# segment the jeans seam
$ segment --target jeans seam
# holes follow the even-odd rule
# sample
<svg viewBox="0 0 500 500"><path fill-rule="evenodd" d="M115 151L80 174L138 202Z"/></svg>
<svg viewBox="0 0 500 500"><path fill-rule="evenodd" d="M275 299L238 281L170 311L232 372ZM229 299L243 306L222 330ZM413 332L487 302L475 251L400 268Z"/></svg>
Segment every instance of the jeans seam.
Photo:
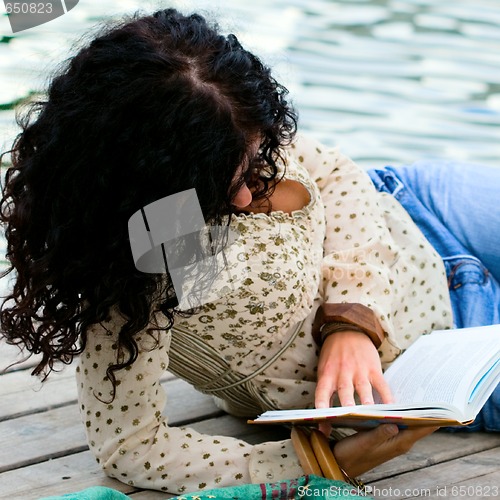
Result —
<svg viewBox="0 0 500 500"><path fill-rule="evenodd" d="M448 261L456 259L464 259L471 260L477 263L482 267L484 267L484 265L481 261L481 260L474 256L469 254L456 254L449 256L445 257L441 257L443 261Z"/></svg>

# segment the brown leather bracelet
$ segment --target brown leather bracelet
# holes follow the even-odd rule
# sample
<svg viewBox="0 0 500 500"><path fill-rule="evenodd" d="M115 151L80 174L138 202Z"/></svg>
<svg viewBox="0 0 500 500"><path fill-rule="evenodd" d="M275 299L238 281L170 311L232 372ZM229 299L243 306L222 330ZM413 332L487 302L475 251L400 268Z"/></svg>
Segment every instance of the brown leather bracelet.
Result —
<svg viewBox="0 0 500 500"><path fill-rule="evenodd" d="M365 330L355 325L349 323L343 322L327 322L320 327L321 345L323 345L327 337L335 333L348 330L352 331L356 331L365 334Z"/></svg>
<svg viewBox="0 0 500 500"><path fill-rule="evenodd" d="M322 331L322 327L327 323L341 323L345 325L345 328L338 328L335 331L347 330L351 324L356 329L366 334L372 341L376 348L380 347L385 337L384 332L375 314L370 308L358 303L341 303L337 304L329 303L324 303L318 310L312 328L312 335L317 344L321 346L325 338L335 332L331 331L323 336Z"/></svg>

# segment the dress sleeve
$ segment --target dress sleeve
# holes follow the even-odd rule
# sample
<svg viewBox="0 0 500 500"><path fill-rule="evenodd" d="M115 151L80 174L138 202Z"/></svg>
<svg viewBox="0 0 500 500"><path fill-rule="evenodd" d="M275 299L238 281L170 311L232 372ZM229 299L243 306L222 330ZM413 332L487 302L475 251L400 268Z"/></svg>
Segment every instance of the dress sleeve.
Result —
<svg viewBox="0 0 500 500"><path fill-rule="evenodd" d="M291 153L303 164L318 187L325 207L326 229L322 267L322 283L320 287L320 293L324 302L341 303L360 303L372 309L377 315L386 334L390 337L393 331L391 312L393 300L393 282L390 270L398 259L398 249L393 240L384 215L384 210L379 204L379 195L366 172L356 165L352 160L340 153L339 148L328 148L310 138L300 137L295 143ZM392 350L385 341L380 348Z"/></svg>
<svg viewBox="0 0 500 500"><path fill-rule="evenodd" d="M170 332L156 326L142 332L136 337L139 347L138 357L130 367L115 372L117 385L113 399L111 382L106 375L107 366L115 363L119 354L116 343L118 330L125 321L115 312L109 322L94 325L88 332L88 340L79 360L77 375L80 410L85 427L90 448L106 474L132 486L159 490L176 494L232 485L294 478L304 474L289 440L252 445L233 437L204 435L188 427L171 427L162 413L166 404L166 394L160 383L160 379L168 367L169 357Z"/></svg>

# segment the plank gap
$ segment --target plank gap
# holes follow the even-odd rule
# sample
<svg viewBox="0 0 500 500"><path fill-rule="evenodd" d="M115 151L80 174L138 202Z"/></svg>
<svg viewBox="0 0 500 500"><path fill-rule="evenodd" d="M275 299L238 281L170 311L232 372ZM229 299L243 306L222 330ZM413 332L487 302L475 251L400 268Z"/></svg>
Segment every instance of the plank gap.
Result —
<svg viewBox="0 0 500 500"><path fill-rule="evenodd" d="M59 409L64 407L73 405L77 404L77 399L73 400L59 403L52 404L47 406L29 410L18 412L3 416L0 416L0 423L6 421L31 415L35 415L43 413L47 411Z"/></svg>
<svg viewBox="0 0 500 500"><path fill-rule="evenodd" d="M24 460L3 466L0 465L0 473L2 473L20 469L30 466L50 461L50 460L68 456L83 452L89 450L88 445L85 445L52 452L45 455Z"/></svg>

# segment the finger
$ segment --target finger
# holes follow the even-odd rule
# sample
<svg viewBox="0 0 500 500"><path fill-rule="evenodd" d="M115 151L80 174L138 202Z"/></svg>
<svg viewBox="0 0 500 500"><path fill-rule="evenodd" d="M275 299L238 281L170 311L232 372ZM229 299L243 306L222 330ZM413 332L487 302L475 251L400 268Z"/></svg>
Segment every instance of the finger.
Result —
<svg viewBox="0 0 500 500"><path fill-rule="evenodd" d="M334 385L332 380L323 376L319 379L316 387L315 396L315 408L326 408L330 407L331 403L331 399L335 391Z"/></svg>
<svg viewBox="0 0 500 500"><path fill-rule="evenodd" d="M370 404L374 404L373 392L371 383L367 379L359 382L355 383L354 387L358 395L362 405Z"/></svg>
<svg viewBox="0 0 500 500"><path fill-rule="evenodd" d="M423 427L413 428L415 429L401 431L394 439L392 443L390 443L389 448L392 452L393 457L406 453L410 450L417 441L428 435L432 433L436 428Z"/></svg>
<svg viewBox="0 0 500 500"><path fill-rule="evenodd" d="M388 384L384 378L382 374L378 374L372 378L372 385L374 389L378 392L383 403L389 404L394 402L394 398L391 390Z"/></svg>
<svg viewBox="0 0 500 500"><path fill-rule="evenodd" d="M405 430L400 433L402 439L407 439L415 442L420 439L435 432L439 427L424 427L417 427L410 429Z"/></svg>
<svg viewBox="0 0 500 500"><path fill-rule="evenodd" d="M339 384L337 391L340 402L342 406L350 406L355 405L354 394L354 388L351 382L344 382Z"/></svg>
<svg viewBox="0 0 500 500"><path fill-rule="evenodd" d="M390 439L400 434L400 430L396 424L381 424L375 428L370 431L363 433L364 439L361 444L368 447L374 448L380 445Z"/></svg>
<svg viewBox="0 0 500 500"><path fill-rule="evenodd" d="M321 432L328 438L330 437L332 426L328 421L323 421L319 423L318 427L320 431Z"/></svg>

